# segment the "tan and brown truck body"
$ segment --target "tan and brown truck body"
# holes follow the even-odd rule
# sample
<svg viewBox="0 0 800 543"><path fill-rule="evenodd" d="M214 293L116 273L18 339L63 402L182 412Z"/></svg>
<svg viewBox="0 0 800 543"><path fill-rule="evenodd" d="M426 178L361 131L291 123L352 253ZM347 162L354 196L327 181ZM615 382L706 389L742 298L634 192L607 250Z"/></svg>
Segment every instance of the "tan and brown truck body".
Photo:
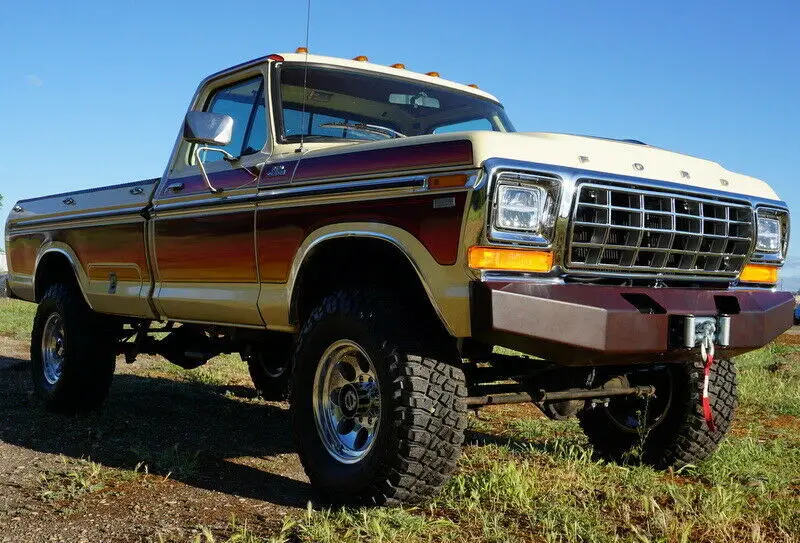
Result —
<svg viewBox="0 0 800 543"><path fill-rule="evenodd" d="M49 409L71 412L98 408L109 391L118 354L133 362L139 353L157 354L190 371L223 352L240 354L264 399L290 401L295 442L308 477L326 501L383 504L426 501L454 470L468 423L467 410L491 404L532 402L554 420L576 415L595 453L610 460L637 458L659 467L697 464L712 453L732 423L737 397L735 355L763 346L792 325L794 297L776 289L789 241L789 209L765 182L725 170L715 163L663 150L634 141L515 131L496 98L478 89L403 69L302 53L264 57L213 75L200 84L161 178L19 201L6 220L9 294L38 304L31 340L33 390Z"/></svg>

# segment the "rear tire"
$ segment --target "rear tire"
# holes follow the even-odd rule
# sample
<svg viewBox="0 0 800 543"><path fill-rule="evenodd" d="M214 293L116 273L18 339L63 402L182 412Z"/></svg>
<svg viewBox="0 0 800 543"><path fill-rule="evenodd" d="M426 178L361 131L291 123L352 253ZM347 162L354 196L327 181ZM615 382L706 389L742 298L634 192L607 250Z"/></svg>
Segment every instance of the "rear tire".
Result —
<svg viewBox="0 0 800 543"><path fill-rule="evenodd" d="M644 418L640 413L644 411L645 400L611 399L607 407L601 406L584 409L579 415L581 426L597 454L606 459L621 462L638 460L658 468L678 467L699 462L711 456L730 427L737 404L737 381L735 365L731 360L723 359L715 360L710 373L709 395L715 430L710 429L705 419L702 404L704 366L698 357L695 361L665 367L669 377L650 382L645 378L632 383L638 385L656 384L656 399L650 402L662 402L663 412L649 412L648 426L635 421Z"/></svg>
<svg viewBox="0 0 800 543"><path fill-rule="evenodd" d="M69 413L88 411L98 408L105 400L112 381L115 365L118 324L113 318L96 314L88 307L79 291L74 287L58 284L50 287L39 303L33 325L31 345L31 366L34 391L48 409L56 412Z"/></svg>
<svg viewBox="0 0 800 543"><path fill-rule="evenodd" d="M291 357L294 344L292 336L285 334L281 334L282 337L274 339L261 348L242 356L248 362L248 370L254 385L260 396L266 400L273 401L283 401L288 399L291 374Z"/></svg>
<svg viewBox="0 0 800 543"><path fill-rule="evenodd" d="M449 335L413 331L415 319L406 317L394 300L379 293L347 290L328 296L313 311L301 331L295 353L291 405L294 437L301 461L312 484L328 503L380 505L419 502L435 493L455 469L467 425L466 386L457 351L449 346Z"/></svg>

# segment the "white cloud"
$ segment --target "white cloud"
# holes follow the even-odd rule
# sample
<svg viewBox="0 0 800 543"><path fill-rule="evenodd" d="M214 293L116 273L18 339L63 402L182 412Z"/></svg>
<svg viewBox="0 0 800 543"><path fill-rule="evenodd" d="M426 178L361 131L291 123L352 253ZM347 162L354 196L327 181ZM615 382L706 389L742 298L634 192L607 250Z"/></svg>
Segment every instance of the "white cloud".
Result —
<svg viewBox="0 0 800 543"><path fill-rule="evenodd" d="M34 74L30 74L26 76L25 80L28 86L35 87L39 87L43 86L43 80L38 76Z"/></svg>

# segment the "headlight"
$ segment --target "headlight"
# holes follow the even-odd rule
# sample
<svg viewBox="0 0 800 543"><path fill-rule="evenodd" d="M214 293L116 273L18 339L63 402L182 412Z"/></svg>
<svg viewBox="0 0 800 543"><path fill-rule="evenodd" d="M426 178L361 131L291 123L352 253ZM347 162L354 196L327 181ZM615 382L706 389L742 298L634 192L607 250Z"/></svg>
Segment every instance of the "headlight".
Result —
<svg viewBox="0 0 800 543"><path fill-rule="evenodd" d="M752 262L775 262L776 260L781 262L785 259L788 246L789 230L789 216L786 210L763 207L759 207L757 211L756 230L756 243L755 252Z"/></svg>
<svg viewBox="0 0 800 543"><path fill-rule="evenodd" d="M779 220L775 218L768 218L759 216L757 222L757 239L756 250L767 252L778 252L780 249L781 233L781 229Z"/></svg>
<svg viewBox="0 0 800 543"><path fill-rule="evenodd" d="M533 233L538 233L541 221L543 204L546 196L545 191L540 187L529 187L501 185L498 191L498 204L495 223L496 227L503 229L521 231L529 231Z"/></svg>
<svg viewBox="0 0 800 543"><path fill-rule="evenodd" d="M489 223L490 229L489 236L493 241L522 243L539 246L549 246L552 238L560 186L560 180L554 176L535 175L512 172L503 172L496 178L496 189Z"/></svg>

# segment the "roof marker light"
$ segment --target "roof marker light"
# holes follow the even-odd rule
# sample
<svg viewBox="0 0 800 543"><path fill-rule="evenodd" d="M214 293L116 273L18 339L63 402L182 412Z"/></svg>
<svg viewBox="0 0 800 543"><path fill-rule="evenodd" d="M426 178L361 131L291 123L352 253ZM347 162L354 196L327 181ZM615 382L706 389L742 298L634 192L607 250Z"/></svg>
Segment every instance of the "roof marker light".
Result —
<svg viewBox="0 0 800 543"><path fill-rule="evenodd" d="M394 63L396 64L392 64L390 67L398 69L405 69L406 67L404 64L400 63Z"/></svg>
<svg viewBox="0 0 800 543"><path fill-rule="evenodd" d="M355 57L351 60L362 62L366 62L368 61L368 57L363 55L360 55Z"/></svg>
<svg viewBox="0 0 800 543"><path fill-rule="evenodd" d="M284 60L284 58L280 55L276 54L272 54L268 56L267 55L267 59L278 62L283 62Z"/></svg>
<svg viewBox="0 0 800 543"><path fill-rule="evenodd" d="M478 89L479 88L477 84L472 83L472 84L467 85L472 88Z"/></svg>
<svg viewBox="0 0 800 543"><path fill-rule="evenodd" d="M433 71L429 72L428 71L425 75L432 77L440 77L440 76L439 72Z"/></svg>
<svg viewBox="0 0 800 543"><path fill-rule="evenodd" d="M308 49L305 47L298 47L295 52L298 53L302 54L303 53L307 54L308 53Z"/></svg>

